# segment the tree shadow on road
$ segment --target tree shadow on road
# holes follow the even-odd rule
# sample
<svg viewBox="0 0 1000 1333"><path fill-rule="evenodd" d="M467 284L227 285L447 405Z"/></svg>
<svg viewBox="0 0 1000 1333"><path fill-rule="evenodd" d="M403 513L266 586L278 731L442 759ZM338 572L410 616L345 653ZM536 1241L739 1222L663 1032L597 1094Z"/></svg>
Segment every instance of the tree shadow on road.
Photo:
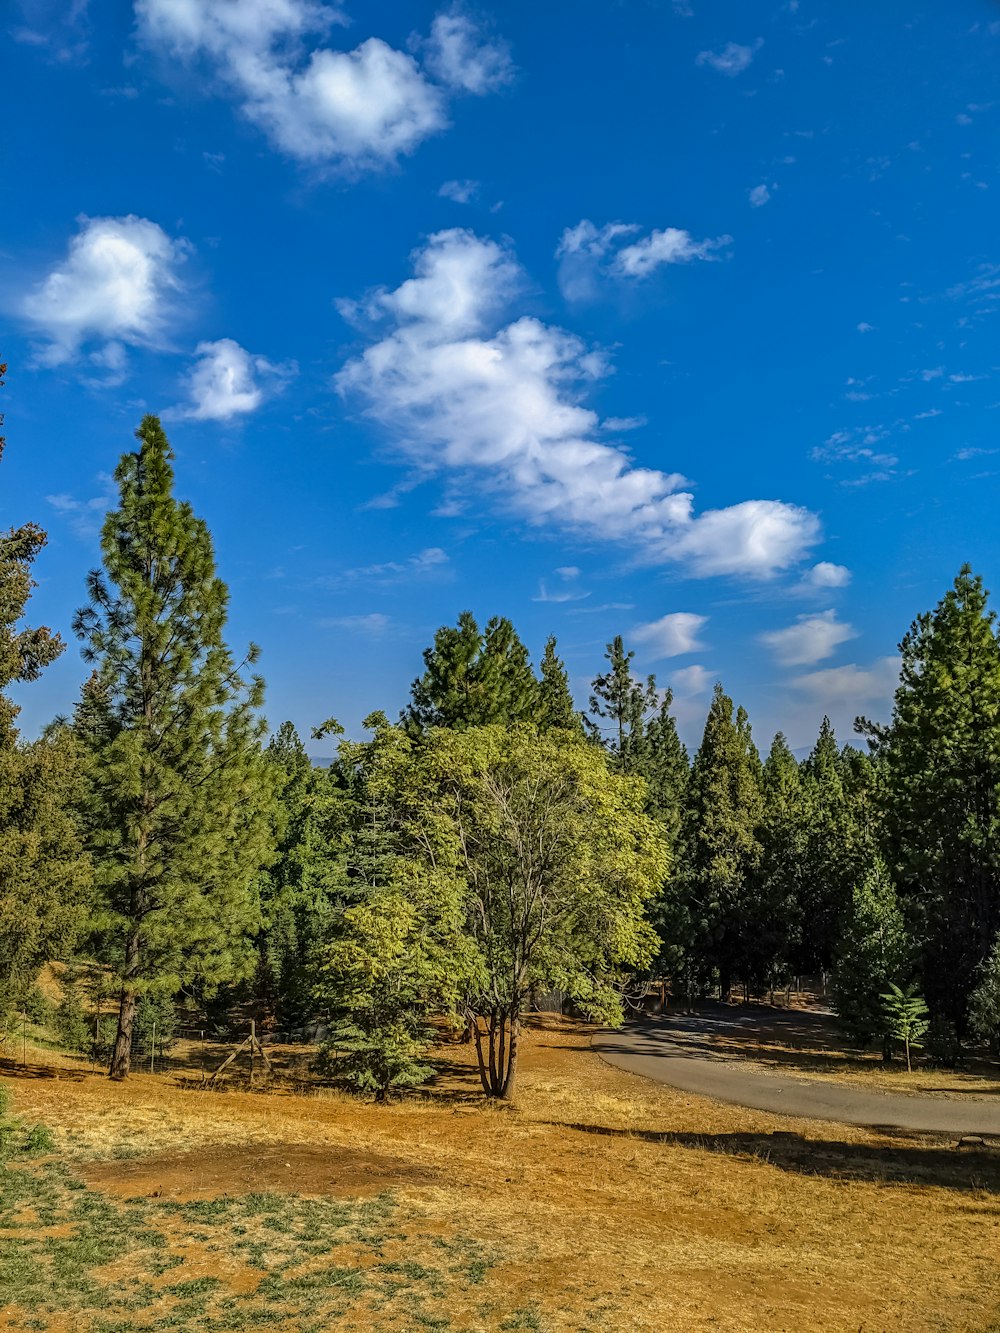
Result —
<svg viewBox="0 0 1000 1333"><path fill-rule="evenodd" d="M754 1159L785 1171L839 1180L891 1184L926 1185L968 1192L1000 1193L1000 1139L959 1148L953 1140L889 1130L894 1141L882 1145L807 1138L795 1132L707 1134L618 1129L594 1124L570 1123L562 1127L587 1134L637 1139L656 1144L719 1153L743 1159Z"/></svg>

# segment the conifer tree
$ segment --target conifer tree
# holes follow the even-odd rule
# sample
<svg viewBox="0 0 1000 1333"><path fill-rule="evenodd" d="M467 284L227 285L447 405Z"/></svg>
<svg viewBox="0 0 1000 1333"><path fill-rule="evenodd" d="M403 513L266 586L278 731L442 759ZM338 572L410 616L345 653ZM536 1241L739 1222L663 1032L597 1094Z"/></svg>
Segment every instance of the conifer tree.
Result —
<svg viewBox="0 0 1000 1333"><path fill-rule="evenodd" d="M605 656L610 668L594 678L589 713L600 721L590 723L591 732L607 747L617 772L634 775L644 772L646 757L646 726L649 716L657 710L660 703L653 675L642 682L633 675L631 664L635 655L633 651L625 651L621 635L607 645ZM603 730L602 723L607 723L609 735Z"/></svg>
<svg viewBox="0 0 1000 1333"><path fill-rule="evenodd" d="M301 1024L313 1011L313 955L326 935L344 887L343 851L347 810L337 768L315 769L292 722L284 722L263 751L266 765L273 773L276 789L273 861L261 877L261 905L264 929L259 942L258 995L282 1023Z"/></svg>
<svg viewBox="0 0 1000 1333"><path fill-rule="evenodd" d="M969 997L1000 928L1000 652L995 621L982 580L966 565L935 609L916 618L901 643L901 671L891 722L884 728L859 720L880 761L887 859L920 941L924 990L935 1018L951 1020L960 1038L966 1031Z"/></svg>
<svg viewBox="0 0 1000 1333"><path fill-rule="evenodd" d="M34 585L30 569L47 541L44 531L30 523L0 534L0 1012L22 1000L44 961L71 952L82 928L90 883L90 868L75 815L80 775L76 746L67 728L58 726L32 745L21 743L16 725L19 710L5 691L12 684L34 681L63 650L63 642L46 627L30 628L20 626ZM7 368L0 364L0 386ZM5 442L0 435L0 457Z"/></svg>
<svg viewBox="0 0 1000 1333"><path fill-rule="evenodd" d="M760 858L748 902L745 952L748 980L759 987L765 983L773 986L780 977L788 975L788 964L799 939L802 926L800 911L805 842L804 803L799 765L780 731L774 738L761 775L762 814L757 834L760 845Z"/></svg>
<svg viewBox="0 0 1000 1333"><path fill-rule="evenodd" d="M194 981L207 993L220 984L250 974L254 960L252 944L260 919L256 878L267 858L269 789L260 753L262 681L257 675L245 681L223 638L229 593L217 575L209 529L173 492L172 452L157 417L146 416L137 431L138 449L123 455L115 474L120 504L106 518L102 533L103 569L88 576L89 605L78 613L74 625L106 697L107 727L99 727L92 769L92 801L98 813L93 841L107 924L102 936L105 960L113 965L119 982L118 1025L108 1073L117 1080L128 1076L138 1006L142 995L171 993ZM252 646L245 660L252 666L258 653Z"/></svg>
<svg viewBox="0 0 1000 1333"><path fill-rule="evenodd" d="M685 821L683 891L690 906L694 946L700 965L716 968L724 998L744 959L743 951L748 902L758 868L760 849L756 834L761 821L760 764L744 709L738 709L734 718L732 700L716 685L700 747L693 763Z"/></svg>
<svg viewBox="0 0 1000 1333"><path fill-rule="evenodd" d="M840 1023L850 1038L863 1045L881 1043L886 1061L892 1058L891 1042L882 996L891 984L900 986L906 981L912 966L911 949L898 899L884 863L877 857L854 889L838 947L833 976L834 1004Z"/></svg>
<svg viewBox="0 0 1000 1333"><path fill-rule="evenodd" d="M443 626L436 632L434 642L424 653L425 672L411 686L411 703L402 716L410 731L421 733L435 727L458 728L530 720L536 710L538 689L527 651L508 618L493 617L482 631L469 610L460 614L456 627Z"/></svg>
<svg viewBox="0 0 1000 1333"><path fill-rule="evenodd" d="M540 728L544 730L558 728L582 734L582 719L575 707L564 663L557 654L555 636L550 636L546 643L540 666L540 680L538 684L535 717Z"/></svg>

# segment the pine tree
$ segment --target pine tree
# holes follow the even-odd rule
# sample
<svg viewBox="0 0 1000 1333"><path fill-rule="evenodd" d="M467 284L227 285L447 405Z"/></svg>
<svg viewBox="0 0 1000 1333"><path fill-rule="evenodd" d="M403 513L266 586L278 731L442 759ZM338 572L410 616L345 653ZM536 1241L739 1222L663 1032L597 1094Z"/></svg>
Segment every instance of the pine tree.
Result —
<svg viewBox="0 0 1000 1333"><path fill-rule="evenodd" d="M402 719L415 735L435 727L458 728L530 720L536 710L538 689L526 649L508 618L493 617L482 632L471 612L465 611L459 617L457 627L443 626L436 632L434 642L424 653L425 673L412 683L410 704Z"/></svg>
<svg viewBox="0 0 1000 1333"><path fill-rule="evenodd" d="M833 975L834 1004L840 1022L848 1036L860 1044L882 1043L884 1059L891 1059L891 1046L882 995L891 984L900 985L906 981L912 966L910 945L898 899L884 863L877 858L854 889L838 949Z"/></svg>
<svg viewBox="0 0 1000 1333"><path fill-rule="evenodd" d="M99 726L92 768L92 803L98 814L93 840L107 924L102 936L105 960L113 965L119 982L118 1024L109 1072L117 1080L128 1075L137 1008L144 993L169 994L194 981L206 992L224 982L247 975L253 966L252 940L260 925L256 878L267 857L269 789L260 754L262 682L258 676L245 683L223 639L229 593L217 574L207 525L173 495L172 452L157 417L146 416L137 432L138 450L123 455L115 474L120 505L107 516L102 533L103 568L88 577L90 604L76 615L75 627L105 695L106 726ZM245 662L254 664L258 651L251 647Z"/></svg>
<svg viewBox="0 0 1000 1333"><path fill-rule="evenodd" d="M564 663L557 655L555 636L550 636L546 643L540 666L540 680L538 685L535 715L539 727L544 730L559 728L582 735L582 719L575 707Z"/></svg>
<svg viewBox="0 0 1000 1333"><path fill-rule="evenodd" d="M934 1017L952 1021L961 1039L967 1027L969 997L1000 928L1000 655L995 622L982 581L966 565L935 609L916 618L901 643L901 672L890 725L880 727L858 720L876 750L884 780L881 797L884 810L887 859L920 941L924 988Z"/></svg>
<svg viewBox="0 0 1000 1333"><path fill-rule="evenodd" d="M654 676L649 676L643 683L633 675L631 665L635 655L633 651L626 652L620 634L607 646L605 656L610 669L594 678L590 700L590 714L599 721L590 723L591 732L607 747L616 771L631 775L642 774L646 765L646 726L648 717L660 707ZM602 723L608 724L609 734L605 734Z"/></svg>
<svg viewBox="0 0 1000 1333"><path fill-rule="evenodd" d="M788 975L789 963L800 937L802 926L800 908L804 859L804 803L800 770L783 734L779 731L774 738L761 775L762 814L757 834L760 845L760 857L748 901L746 928L747 936L746 948L748 979L758 987L766 983L773 987L778 978Z"/></svg>
<svg viewBox="0 0 1000 1333"><path fill-rule="evenodd" d="M679 737L675 719L672 713L673 693L668 688L664 693L658 711L646 724L643 762L641 772L647 783L647 807L650 814L660 822L670 846L674 845L680 834L690 774L690 760L686 749Z"/></svg>
<svg viewBox="0 0 1000 1333"><path fill-rule="evenodd" d="M685 862L682 883L692 922L693 954L692 964L697 970L716 969L724 998L732 980L746 961L745 949L747 909L761 853L756 833L761 821L760 764L745 711L741 707L733 716L733 701L716 685L702 741L692 768L683 840Z"/></svg>
<svg viewBox="0 0 1000 1333"><path fill-rule="evenodd" d="M336 766L326 769L314 768L292 723L284 722L263 751L266 765L273 772L276 790L273 862L261 877L261 903L264 928L259 943L257 995L282 1024L302 1024L313 1011L311 958L325 936L343 891L346 805Z"/></svg>
<svg viewBox="0 0 1000 1333"><path fill-rule="evenodd" d="M80 778L79 755L67 727L54 727L38 742L22 744L15 724L19 710L5 691L13 684L34 681L63 650L63 642L48 629L19 627L34 585L30 569L47 541L43 530L30 523L0 534L0 1011L23 1000L43 962L71 952L84 925L91 875L75 813ZM0 364L0 382L2 386L7 366ZM0 435L0 458L5 443Z"/></svg>

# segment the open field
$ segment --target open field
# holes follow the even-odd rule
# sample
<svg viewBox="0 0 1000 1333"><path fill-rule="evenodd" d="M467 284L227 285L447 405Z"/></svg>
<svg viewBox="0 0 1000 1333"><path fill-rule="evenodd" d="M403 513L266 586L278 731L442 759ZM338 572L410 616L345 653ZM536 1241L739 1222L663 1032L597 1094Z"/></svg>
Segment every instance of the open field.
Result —
<svg viewBox="0 0 1000 1333"><path fill-rule="evenodd" d="M381 1107L328 1095L205 1093L150 1075L118 1087L95 1075L48 1070L9 1071L18 1116L48 1124L57 1138L57 1156L12 1166L5 1174L0 1256L0 1327L19 1330L286 1329L293 1333L331 1329L596 1330L979 1330L1000 1329L1000 1153L748 1112L672 1092L606 1066L589 1048L589 1028L554 1019L539 1023L526 1041L519 1110L484 1107L471 1076L468 1047L444 1047L441 1082L432 1095Z"/></svg>

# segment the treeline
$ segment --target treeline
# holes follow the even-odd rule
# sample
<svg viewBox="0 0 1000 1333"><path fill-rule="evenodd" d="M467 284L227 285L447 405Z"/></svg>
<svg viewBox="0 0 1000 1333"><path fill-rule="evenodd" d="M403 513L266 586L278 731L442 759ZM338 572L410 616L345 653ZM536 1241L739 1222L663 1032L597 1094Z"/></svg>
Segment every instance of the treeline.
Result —
<svg viewBox="0 0 1000 1333"><path fill-rule="evenodd" d="M891 1050L895 1035L921 1036L920 996L927 997L937 1050L952 1058L971 1037L995 1039L1000 1028L1000 646L981 582L966 568L935 610L917 619L901 644L902 675L890 724L858 723L868 747L841 746L825 720L810 755L799 763L779 733L762 759L746 715L716 686L698 752L691 758L678 738L669 691L638 677L621 637L609 645L585 713L578 712L553 638L536 669L510 621L496 617L482 629L468 612L437 632L400 720L367 718L368 741L343 741L330 768L316 768L289 722L267 739L255 646L236 657L225 643L227 600L205 523L175 497L171 450L157 418L146 416L115 474L119 502L102 527L102 569L92 572L73 627L92 670L71 717L56 719L37 743L21 740L7 686L34 679L65 646L55 634L22 627L44 534L31 524L0 536L0 1003L9 1014L25 1005L46 962L65 963L64 1023L82 1029L77 978L84 962L117 1009L108 1072L127 1077L137 1034L158 1016L163 1030L180 1005L201 1013L242 1005L286 1028L325 1021L330 1071L376 1096L426 1079L430 1022L445 1020L476 1047L485 1092L508 1098L515 1087L520 1019L541 993L557 989L598 1021L620 1022L625 991L639 978L665 977L682 1002L737 985L756 995L800 975L830 971L841 1018L853 1038ZM313 735L339 732L332 720Z"/></svg>

